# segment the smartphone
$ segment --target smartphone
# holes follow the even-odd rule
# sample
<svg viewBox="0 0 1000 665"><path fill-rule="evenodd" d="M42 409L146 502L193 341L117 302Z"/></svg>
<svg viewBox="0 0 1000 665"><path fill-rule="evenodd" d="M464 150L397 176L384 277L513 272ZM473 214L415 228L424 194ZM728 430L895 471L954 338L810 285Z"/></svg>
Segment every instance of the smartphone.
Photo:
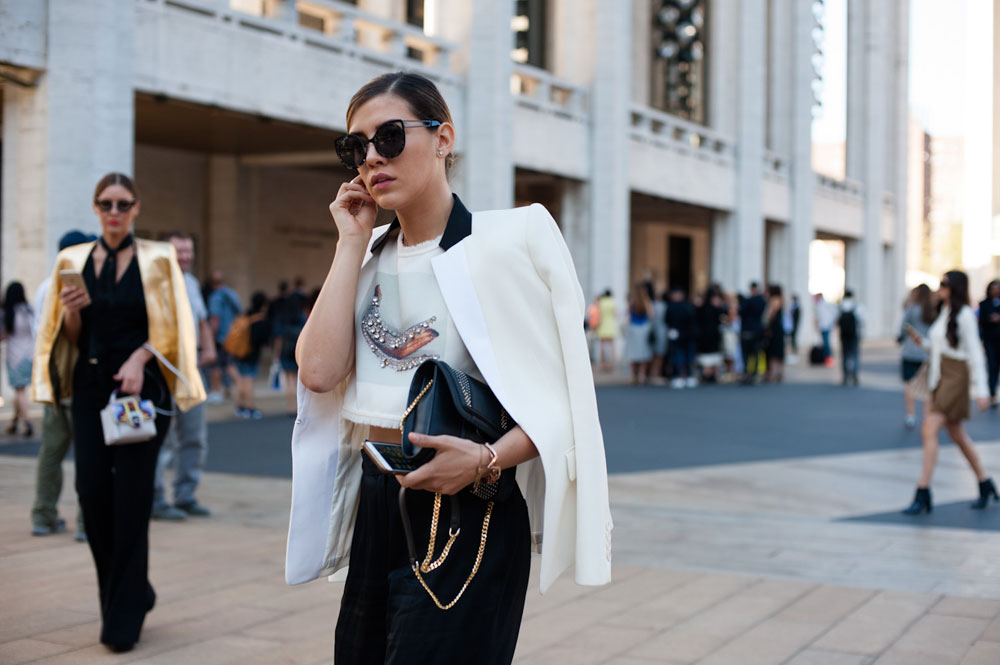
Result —
<svg viewBox="0 0 1000 665"><path fill-rule="evenodd" d="M86 285L81 272L74 270L60 270L60 277L63 286L74 286L86 292L87 290Z"/></svg>
<svg viewBox="0 0 1000 665"><path fill-rule="evenodd" d="M404 456L400 444L379 442L366 440L363 445L363 449L375 463L380 471L387 474L405 474L418 468L419 463Z"/></svg>
<svg viewBox="0 0 1000 665"><path fill-rule="evenodd" d="M903 326L906 332L911 335L917 336L922 338L923 336L914 326L909 323L904 323Z"/></svg>

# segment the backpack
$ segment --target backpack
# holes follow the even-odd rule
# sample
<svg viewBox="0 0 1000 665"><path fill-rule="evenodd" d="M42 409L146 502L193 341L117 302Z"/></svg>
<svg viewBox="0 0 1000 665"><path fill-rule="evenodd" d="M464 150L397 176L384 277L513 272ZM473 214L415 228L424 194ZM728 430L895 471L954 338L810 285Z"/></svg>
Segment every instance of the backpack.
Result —
<svg viewBox="0 0 1000 665"><path fill-rule="evenodd" d="M246 358L252 353L251 328L254 323L261 321L264 317L263 312L252 315L239 315L233 320L222 345L229 354L238 359Z"/></svg>
<svg viewBox="0 0 1000 665"><path fill-rule="evenodd" d="M852 341L858 339L858 330L856 313L852 310L846 310L841 313L838 322L841 339Z"/></svg>

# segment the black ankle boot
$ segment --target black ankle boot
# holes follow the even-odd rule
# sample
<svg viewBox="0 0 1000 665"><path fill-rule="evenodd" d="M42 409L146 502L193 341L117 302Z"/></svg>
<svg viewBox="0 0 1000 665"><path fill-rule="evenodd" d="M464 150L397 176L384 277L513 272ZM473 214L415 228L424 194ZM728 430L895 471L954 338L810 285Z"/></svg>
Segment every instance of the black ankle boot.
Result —
<svg viewBox="0 0 1000 665"><path fill-rule="evenodd" d="M910 515L918 515L926 511L929 515L933 510L930 489L928 488L921 488L917 487L913 502L910 506L902 511L903 514Z"/></svg>
<svg viewBox="0 0 1000 665"><path fill-rule="evenodd" d="M979 499L970 505L970 508L978 510L985 509L991 497L995 500L1000 501L1000 496L991 478L987 478L986 480L979 483Z"/></svg>

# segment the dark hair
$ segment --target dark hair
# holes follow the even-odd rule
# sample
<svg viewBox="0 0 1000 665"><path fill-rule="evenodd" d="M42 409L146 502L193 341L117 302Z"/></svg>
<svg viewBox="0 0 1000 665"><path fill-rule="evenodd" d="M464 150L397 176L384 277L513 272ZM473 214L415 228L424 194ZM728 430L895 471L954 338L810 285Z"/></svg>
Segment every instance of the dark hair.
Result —
<svg viewBox="0 0 1000 665"><path fill-rule="evenodd" d="M921 284L913 289L913 303L921 307L921 319L925 324L929 324L933 323L937 315L937 309L934 304L930 288L925 284Z"/></svg>
<svg viewBox="0 0 1000 665"><path fill-rule="evenodd" d="M602 297L611 297L612 294L611 289L604 289L606 290L602 293Z"/></svg>
<svg viewBox="0 0 1000 665"><path fill-rule="evenodd" d="M280 294L284 294L288 291L289 285L287 280L283 280L278 283L278 291Z"/></svg>
<svg viewBox="0 0 1000 665"><path fill-rule="evenodd" d="M958 324L957 319L962 307L969 305L968 278L964 272L956 270L947 271L942 281L946 281L949 290L947 303L950 309L946 335L951 348L958 348Z"/></svg>
<svg viewBox="0 0 1000 665"><path fill-rule="evenodd" d="M394 95L406 102L417 120L433 120L454 125L449 107L435 84L429 79L419 74L408 72L394 72L381 75L373 79L360 88L350 100L346 115L346 122L349 129L353 115L362 105L374 98L384 94ZM445 160L446 169L450 169L454 162L454 154L449 154ZM437 131L437 128L430 127L428 131Z"/></svg>
<svg viewBox="0 0 1000 665"><path fill-rule="evenodd" d="M251 297L251 304L247 314L255 314L264 310L268 303L267 295L260 291L255 291Z"/></svg>
<svg viewBox="0 0 1000 665"><path fill-rule="evenodd" d="M768 292L769 296L774 297L781 297L783 294L782 287L779 285L770 285L768 288Z"/></svg>
<svg viewBox="0 0 1000 665"><path fill-rule="evenodd" d="M4 327L8 333L14 333L15 317L15 307L21 304L27 304L24 287L20 282L14 281L9 284L6 290L3 306L4 314Z"/></svg>
<svg viewBox="0 0 1000 665"><path fill-rule="evenodd" d="M759 287L758 282L756 281L751 281L749 285L750 289L758 289Z"/></svg>
<svg viewBox="0 0 1000 665"><path fill-rule="evenodd" d="M95 188L94 197L94 201L98 198L101 192L113 185L121 185L127 189L137 201L139 197L138 189L133 180L128 176L121 173L113 172L102 177Z"/></svg>
<svg viewBox="0 0 1000 665"><path fill-rule="evenodd" d="M985 298L990 300L990 292L995 286L1000 288L1000 280L993 280L987 285L986 291Z"/></svg>
<svg viewBox="0 0 1000 665"><path fill-rule="evenodd" d="M843 297L846 298L853 298L854 295L853 290L849 289L845 289Z"/></svg>

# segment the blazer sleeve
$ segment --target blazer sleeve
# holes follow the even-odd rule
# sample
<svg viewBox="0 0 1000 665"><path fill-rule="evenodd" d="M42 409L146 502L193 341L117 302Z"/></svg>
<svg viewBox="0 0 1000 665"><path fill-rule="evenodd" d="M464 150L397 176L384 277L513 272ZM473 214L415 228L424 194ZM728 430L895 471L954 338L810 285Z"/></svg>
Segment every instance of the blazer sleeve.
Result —
<svg viewBox="0 0 1000 665"><path fill-rule="evenodd" d="M612 521L609 504L606 463L603 436L599 419L593 377L585 334L579 322L585 315L585 300L570 253L554 220L543 206L535 204L530 207L527 244L531 260L540 277L550 290L550 300L558 330L569 392L574 448L570 452L576 483L569 489L576 492L576 526L577 532L576 579L580 584L598 585L610 582Z"/></svg>
<svg viewBox="0 0 1000 665"><path fill-rule="evenodd" d="M988 397L989 393L984 352L979 333L976 317L971 308L965 307L959 315L960 335L961 339L969 358L971 390L973 397Z"/></svg>

